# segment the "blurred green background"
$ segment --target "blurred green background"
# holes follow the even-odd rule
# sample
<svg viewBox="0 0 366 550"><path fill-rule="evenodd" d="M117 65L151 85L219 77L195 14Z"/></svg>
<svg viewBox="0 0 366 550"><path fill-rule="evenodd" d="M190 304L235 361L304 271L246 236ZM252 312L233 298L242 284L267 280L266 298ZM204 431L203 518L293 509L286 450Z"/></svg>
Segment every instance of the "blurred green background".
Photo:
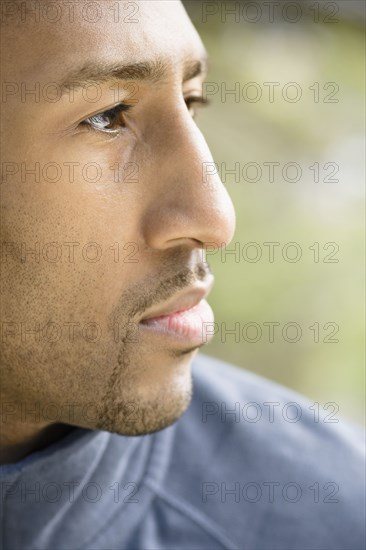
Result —
<svg viewBox="0 0 366 550"><path fill-rule="evenodd" d="M239 247L239 262L234 255L208 254L207 258L216 277L216 283L209 300L220 328L214 339L202 352L238 365L292 388L321 404L336 402L340 408L337 415L362 425L365 421L364 330L364 207L365 56L364 2L291 2L301 8L286 6L290 2L279 2L273 7L274 21L270 21L268 2L206 2L191 0L184 4L209 53L211 65L206 83L216 83L219 91L210 95L211 105L198 114L197 123L202 130L223 176L225 167L229 170L239 163L240 177L227 173L225 183L237 212L237 229L229 250ZM241 330L246 323L257 323L262 331L256 334L256 324L248 329L247 338L224 334L221 323L231 330L239 321ZM281 331L288 322L297 323L302 332L298 342L287 342ZM236 103L234 94L221 96L221 90L234 88L239 82L240 98ZM295 257L296 249L285 245L294 241L303 255L296 263L288 260ZM269 248L264 242L276 242L273 261L269 261ZM278 82L271 102L267 82ZM277 162L272 182L269 176L268 162ZM272 343L267 322L277 322ZM287 335L290 340L295 338L295 330L289 326ZM297 174L293 164L284 170L286 163L296 163L301 169ZM257 102L251 101L260 88L262 96ZM291 101L300 88L302 96L297 102ZM256 82L256 88L243 88L247 82ZM283 88L289 82L296 83L297 88ZM257 262L251 261L259 251L263 254ZM225 16L225 6L235 12ZM315 338L315 326L319 327L319 338ZM327 343L327 337L340 341ZM217 89L206 85L205 91ZM336 243L324 249L325 243ZM315 255L318 246L319 260Z"/></svg>

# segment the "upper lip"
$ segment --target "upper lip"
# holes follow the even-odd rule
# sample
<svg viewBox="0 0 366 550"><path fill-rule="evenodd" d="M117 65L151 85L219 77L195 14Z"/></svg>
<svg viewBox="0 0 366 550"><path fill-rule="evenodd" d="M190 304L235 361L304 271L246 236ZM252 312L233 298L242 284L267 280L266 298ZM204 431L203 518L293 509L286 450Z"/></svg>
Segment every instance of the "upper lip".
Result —
<svg viewBox="0 0 366 550"><path fill-rule="evenodd" d="M208 295L211 290L214 283L214 276L210 274L205 280L181 292L175 294L172 298L160 305L148 310L140 320L140 322L149 319L165 315L169 315L180 311L192 308Z"/></svg>

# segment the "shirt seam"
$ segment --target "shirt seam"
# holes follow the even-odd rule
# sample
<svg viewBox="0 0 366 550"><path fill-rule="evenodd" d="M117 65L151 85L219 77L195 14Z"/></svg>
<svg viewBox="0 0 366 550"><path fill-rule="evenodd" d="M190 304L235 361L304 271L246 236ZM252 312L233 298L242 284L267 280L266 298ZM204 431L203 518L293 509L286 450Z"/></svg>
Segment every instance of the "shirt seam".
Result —
<svg viewBox="0 0 366 550"><path fill-rule="evenodd" d="M240 547L227 537L227 535L218 531L209 518L202 513L202 511L181 499L179 501L154 484L151 480L145 479L144 484L150 488L154 493L168 505L200 527L204 531L212 538L219 542L225 550L236 550Z"/></svg>

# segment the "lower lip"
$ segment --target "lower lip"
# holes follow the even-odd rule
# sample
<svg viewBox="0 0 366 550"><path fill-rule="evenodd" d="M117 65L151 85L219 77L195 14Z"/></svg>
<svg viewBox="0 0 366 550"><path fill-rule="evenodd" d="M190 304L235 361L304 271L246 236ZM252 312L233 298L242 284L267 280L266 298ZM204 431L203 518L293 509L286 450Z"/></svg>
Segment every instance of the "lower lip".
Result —
<svg viewBox="0 0 366 550"><path fill-rule="evenodd" d="M184 341L193 344L202 345L212 339L213 333L214 314L209 304L203 299L197 305L192 308L170 314L144 320L140 322L141 328Z"/></svg>

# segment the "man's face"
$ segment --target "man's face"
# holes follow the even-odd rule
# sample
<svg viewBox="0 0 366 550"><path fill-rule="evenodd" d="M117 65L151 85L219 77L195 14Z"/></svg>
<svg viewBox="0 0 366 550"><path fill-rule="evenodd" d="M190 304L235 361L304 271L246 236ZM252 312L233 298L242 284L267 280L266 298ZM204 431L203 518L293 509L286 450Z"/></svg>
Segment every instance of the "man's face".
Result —
<svg viewBox="0 0 366 550"><path fill-rule="evenodd" d="M211 154L192 116L194 98L201 98L203 74L196 74L205 55L201 42L179 1L119 3L119 14L115 13L116 2L104 0L102 18L82 8L88 2L78 0L72 17L63 15L57 23L42 15L38 23L29 12L22 23L19 16L4 26L1 63L3 84L2 127L1 239L2 243L1 303L2 315L2 389L4 401L15 405L13 419L25 418L42 426L57 422L136 435L160 429L174 422L185 411L191 396L190 364L199 346L207 340L194 325L212 320L204 305L198 306L198 313L140 323L141 319L187 308L200 300L212 281L204 255L205 243L227 244L233 236L234 220L233 206L217 175L203 177L203 163L212 162ZM138 63L138 67L119 68Z"/></svg>

